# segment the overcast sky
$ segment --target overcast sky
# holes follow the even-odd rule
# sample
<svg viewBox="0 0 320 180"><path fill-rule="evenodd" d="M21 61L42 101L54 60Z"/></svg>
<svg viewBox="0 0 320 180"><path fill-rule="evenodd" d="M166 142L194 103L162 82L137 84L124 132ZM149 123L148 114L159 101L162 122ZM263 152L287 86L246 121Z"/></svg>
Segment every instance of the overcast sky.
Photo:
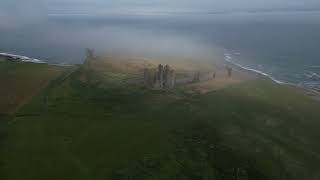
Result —
<svg viewBox="0 0 320 180"><path fill-rule="evenodd" d="M129 9L146 10L150 9L159 10L197 10L195 11L204 10L223 10L246 9L262 9L266 8L270 9L297 8L309 8L320 7L320 0L48 0L51 10L60 8L65 9L80 10L87 10L89 11L94 10L101 11L104 9L114 10L115 9Z"/></svg>
<svg viewBox="0 0 320 180"><path fill-rule="evenodd" d="M285 8L311 8L320 7L320 0L1 0L0 12L6 12L12 10L10 9L23 11L22 10L24 7L28 11L30 7L46 9L51 11L63 9L63 10L80 11L91 11L116 10L131 9L146 10L150 9L163 10L185 10L221 10L244 9L259 9L266 8L270 9ZM35 11L39 11L41 9L34 9Z"/></svg>
<svg viewBox="0 0 320 180"><path fill-rule="evenodd" d="M310 8L315 9L320 9L320 0L1 0L0 11L0 27L7 26L14 26L18 24L23 24L44 18L49 14L69 13L73 14L80 13L94 14L121 13L159 12L200 11L221 11L267 9L306 9Z"/></svg>

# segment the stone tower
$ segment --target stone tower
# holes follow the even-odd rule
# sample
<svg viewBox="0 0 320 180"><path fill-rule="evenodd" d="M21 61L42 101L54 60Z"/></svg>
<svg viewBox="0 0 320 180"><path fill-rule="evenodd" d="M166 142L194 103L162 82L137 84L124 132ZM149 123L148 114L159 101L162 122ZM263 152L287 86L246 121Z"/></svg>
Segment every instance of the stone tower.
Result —
<svg viewBox="0 0 320 180"><path fill-rule="evenodd" d="M160 89L164 88L164 70L163 65L159 64L158 67L158 71L156 73L154 80L154 84L155 88L160 88Z"/></svg>
<svg viewBox="0 0 320 180"><path fill-rule="evenodd" d="M199 82L200 80L200 72L196 72L198 73L195 73L192 81L195 82Z"/></svg>
<svg viewBox="0 0 320 180"><path fill-rule="evenodd" d="M84 63L86 65L90 65L90 62L96 58L95 53L95 51L93 49L87 48L85 54L86 55Z"/></svg>
<svg viewBox="0 0 320 180"><path fill-rule="evenodd" d="M169 65L165 65L164 69L163 80L163 86L164 88L168 88L169 87L170 77L170 69Z"/></svg>

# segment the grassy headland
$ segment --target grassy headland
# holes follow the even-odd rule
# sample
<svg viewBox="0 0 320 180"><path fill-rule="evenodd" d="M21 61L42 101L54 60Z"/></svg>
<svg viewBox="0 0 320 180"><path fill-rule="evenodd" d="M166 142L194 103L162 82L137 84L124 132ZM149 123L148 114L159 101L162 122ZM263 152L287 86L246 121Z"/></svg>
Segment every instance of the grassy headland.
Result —
<svg viewBox="0 0 320 180"><path fill-rule="evenodd" d="M157 61L134 59L129 60L107 58L80 67L72 72L62 67L53 67L46 65L11 63L0 63L1 73L5 70L13 77L30 77L25 79L1 77L0 82L8 82L18 84L23 88L33 84L41 87L39 93L29 93L33 98L22 107L18 107L11 116L1 120L4 125L1 131L0 178L13 180L44 179L52 180L61 179L102 179L216 179L319 179L320 146L317 142L320 137L318 129L320 122L319 102L291 88L277 85L268 80L258 79L244 72L236 71L233 78L226 78L224 72L215 65L204 66L197 64L173 63L173 67L182 74L193 70L206 71L211 70L219 73L215 80L180 86L168 91L146 89L141 83L143 67L157 65ZM15 85L0 89L16 94L21 91ZM41 77L46 80L35 80L35 77ZM10 69L21 69L16 72ZM4 101L3 107L8 107ZM40 86L41 81L46 83ZM0 98L6 98L2 94Z"/></svg>

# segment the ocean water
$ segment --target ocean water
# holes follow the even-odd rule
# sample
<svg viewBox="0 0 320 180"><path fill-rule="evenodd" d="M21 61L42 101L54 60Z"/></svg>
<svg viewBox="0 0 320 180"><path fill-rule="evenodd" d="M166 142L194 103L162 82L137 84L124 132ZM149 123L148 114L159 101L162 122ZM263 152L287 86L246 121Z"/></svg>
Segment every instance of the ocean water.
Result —
<svg viewBox="0 0 320 180"><path fill-rule="evenodd" d="M13 28L0 28L0 53L17 54L52 63L81 63L84 58L84 49L88 47L96 50L98 54L115 54L154 57L162 56L200 59L223 59L246 69L268 76L276 82L293 84L320 91L320 11L289 11L287 12L231 12L225 13L205 12L163 13L159 12L155 14L111 14L107 15L69 14L52 14L41 21Z"/></svg>

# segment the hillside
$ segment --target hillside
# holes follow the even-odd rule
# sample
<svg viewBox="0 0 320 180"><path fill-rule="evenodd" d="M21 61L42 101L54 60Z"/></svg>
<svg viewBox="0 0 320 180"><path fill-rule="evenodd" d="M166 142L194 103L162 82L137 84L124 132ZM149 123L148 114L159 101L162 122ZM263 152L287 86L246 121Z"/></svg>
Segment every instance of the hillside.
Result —
<svg viewBox="0 0 320 180"><path fill-rule="evenodd" d="M21 106L27 102L42 89L47 86L50 81L60 76L71 68L62 67L45 64L24 63L16 61L17 62L4 60L0 61L0 81L2 88L0 88L0 114L9 114L14 112Z"/></svg>
<svg viewBox="0 0 320 180"><path fill-rule="evenodd" d="M26 88L26 92L34 97L22 106L14 106L11 117L2 118L0 169L0 178L11 180L45 179L49 180L66 179L95 179L99 180L112 179L188 179L192 180L197 179L291 179L319 179L320 146L318 142L320 122L319 102L292 88L278 85L270 81L252 76L248 73L235 70L233 78L227 78L223 69L220 65L185 62L171 62L172 67L182 76L187 76L192 72L218 72L216 79L195 83L180 85L170 90L153 90L143 86L143 67L156 67L159 61L145 59L109 58L100 59L72 70L54 66L16 63L1 64L1 69L8 69L11 78L1 75L0 81L15 84L2 90L14 95L20 93L21 87ZM1 111L9 112L9 102L2 101ZM42 78L35 81L35 77ZM1 99L5 98L1 92Z"/></svg>

